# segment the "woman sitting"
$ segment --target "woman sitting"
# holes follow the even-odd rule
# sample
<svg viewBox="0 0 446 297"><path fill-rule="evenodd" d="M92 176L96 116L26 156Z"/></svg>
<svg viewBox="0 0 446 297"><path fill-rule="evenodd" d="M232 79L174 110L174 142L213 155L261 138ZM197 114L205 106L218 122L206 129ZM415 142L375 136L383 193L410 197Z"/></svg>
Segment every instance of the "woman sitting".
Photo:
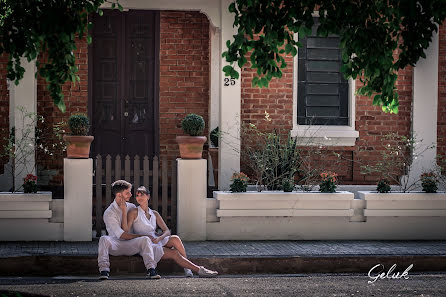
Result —
<svg viewBox="0 0 446 297"><path fill-rule="evenodd" d="M129 210L127 216L127 222L122 221L122 229L127 232L133 227L133 232L136 234L140 234L147 235L152 241L156 261L160 259L172 259L184 269L186 277L192 277L193 275L192 270L202 277L215 277L218 273L218 272L207 269L202 266L197 266L189 260L187 258L184 246L180 238L175 235L171 235L171 233L160 214L156 211L152 210L147 206L150 198L150 193L143 185L136 190L136 200L140 206L136 208ZM156 235L156 229L157 225L162 229L163 233L159 236Z"/></svg>

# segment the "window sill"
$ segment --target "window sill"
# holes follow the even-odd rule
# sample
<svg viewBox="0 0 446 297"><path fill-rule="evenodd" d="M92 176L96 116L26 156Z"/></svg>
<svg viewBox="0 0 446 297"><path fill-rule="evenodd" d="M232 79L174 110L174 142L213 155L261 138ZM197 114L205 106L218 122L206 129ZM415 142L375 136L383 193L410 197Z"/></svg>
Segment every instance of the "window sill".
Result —
<svg viewBox="0 0 446 297"><path fill-rule="evenodd" d="M291 137L298 137L298 144L304 146L316 146L320 145L327 146L355 146L356 139L359 137L359 132L348 126L302 126L295 126L291 132Z"/></svg>

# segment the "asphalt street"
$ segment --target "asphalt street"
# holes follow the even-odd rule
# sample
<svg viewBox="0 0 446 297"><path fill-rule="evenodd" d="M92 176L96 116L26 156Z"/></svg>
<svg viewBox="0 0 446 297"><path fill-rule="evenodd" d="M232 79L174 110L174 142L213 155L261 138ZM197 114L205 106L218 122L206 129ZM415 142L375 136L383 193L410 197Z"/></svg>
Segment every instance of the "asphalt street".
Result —
<svg viewBox="0 0 446 297"><path fill-rule="evenodd" d="M0 296L19 296L16 292L25 293L20 296L37 296L28 294L38 294L42 296L157 296L214 296L345 296L440 296L446 296L446 273L419 274L411 273L408 278L388 279L390 278L378 279L372 284L367 283L372 280L368 275L360 274L313 274L291 275L257 275L221 276L215 279L187 278L176 276L165 276L159 280L149 280L140 275L128 276L112 276L109 280L100 281L95 277L24 278L0 278Z"/></svg>

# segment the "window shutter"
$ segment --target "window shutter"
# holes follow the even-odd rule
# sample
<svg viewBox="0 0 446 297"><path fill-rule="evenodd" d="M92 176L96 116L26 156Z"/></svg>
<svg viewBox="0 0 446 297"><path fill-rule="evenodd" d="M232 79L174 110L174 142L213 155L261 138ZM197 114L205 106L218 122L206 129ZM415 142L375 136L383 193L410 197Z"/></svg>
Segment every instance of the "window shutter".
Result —
<svg viewBox="0 0 446 297"><path fill-rule="evenodd" d="M330 35L327 37L318 37L316 34L318 23L317 18L313 27L312 34L304 38L298 38L303 46L298 51L298 87L297 91L298 97L298 124L303 125L348 125L348 81L344 79L343 75L340 71L342 63L341 53L339 48L340 40L338 36Z"/></svg>

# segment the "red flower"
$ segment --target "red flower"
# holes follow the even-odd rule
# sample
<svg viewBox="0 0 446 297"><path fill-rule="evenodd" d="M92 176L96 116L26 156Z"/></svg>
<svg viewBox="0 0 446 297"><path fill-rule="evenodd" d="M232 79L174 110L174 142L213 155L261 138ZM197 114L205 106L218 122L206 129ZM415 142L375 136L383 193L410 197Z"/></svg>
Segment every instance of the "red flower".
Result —
<svg viewBox="0 0 446 297"><path fill-rule="evenodd" d="M24 182L36 182L37 180L37 176L36 176L32 174L28 174L24 179Z"/></svg>

